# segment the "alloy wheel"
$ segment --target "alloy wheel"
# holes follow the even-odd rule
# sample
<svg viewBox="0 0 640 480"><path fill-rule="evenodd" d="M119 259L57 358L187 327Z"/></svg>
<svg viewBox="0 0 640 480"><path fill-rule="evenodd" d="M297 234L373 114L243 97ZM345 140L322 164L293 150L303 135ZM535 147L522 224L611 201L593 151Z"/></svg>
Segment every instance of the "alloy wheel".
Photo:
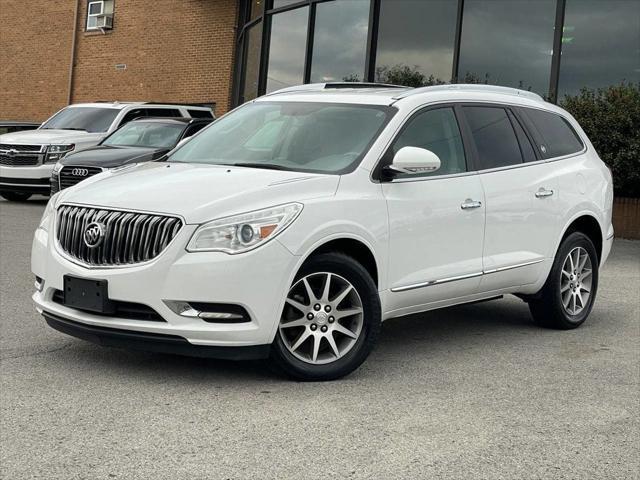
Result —
<svg viewBox="0 0 640 480"><path fill-rule="evenodd" d="M570 315L574 316L579 314L588 304L591 293L592 281L592 264L591 259L587 251L581 247L576 247L570 251L565 260L562 267L560 284L562 301L565 311Z"/></svg>
<svg viewBox="0 0 640 480"><path fill-rule="evenodd" d="M328 364L345 356L353 347L361 334L363 325L363 307L361 298L354 286L346 279L334 273L322 272L310 274L298 280L290 289L286 299L286 304L279 324L279 334L287 350L298 359L311 364Z"/></svg>

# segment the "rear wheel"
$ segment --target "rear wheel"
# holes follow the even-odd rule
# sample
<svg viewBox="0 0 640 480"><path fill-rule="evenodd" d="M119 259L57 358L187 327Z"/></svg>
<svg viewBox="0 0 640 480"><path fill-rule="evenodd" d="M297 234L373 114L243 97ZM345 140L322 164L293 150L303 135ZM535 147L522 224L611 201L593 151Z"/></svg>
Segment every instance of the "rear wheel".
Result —
<svg viewBox="0 0 640 480"><path fill-rule="evenodd" d="M586 320L593 306L598 286L598 258L594 245L587 236L579 232L574 232L565 238L559 249L549 276L538 298L529 301L529 307L535 322L546 327L562 329L570 329L578 327Z"/></svg>
<svg viewBox="0 0 640 480"><path fill-rule="evenodd" d="M28 200L32 195L30 193L18 192L10 192L2 191L4 192L0 192L0 196L4 198L9 201L13 201L20 202Z"/></svg>
<svg viewBox="0 0 640 480"><path fill-rule="evenodd" d="M379 298L376 287L368 272L357 262L346 254L328 253L313 257L302 267L289 291L281 317L272 352L273 360L288 375L301 380L331 380L347 375L358 367L370 353L379 335L381 319Z"/></svg>

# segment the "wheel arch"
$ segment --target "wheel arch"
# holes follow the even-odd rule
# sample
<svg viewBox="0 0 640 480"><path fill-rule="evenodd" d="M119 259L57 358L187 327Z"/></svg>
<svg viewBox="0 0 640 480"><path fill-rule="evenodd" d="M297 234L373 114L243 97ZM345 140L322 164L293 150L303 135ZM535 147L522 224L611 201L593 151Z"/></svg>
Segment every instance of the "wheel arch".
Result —
<svg viewBox="0 0 640 480"><path fill-rule="evenodd" d="M574 217L565 228L558 244L558 249L564 240L564 239L574 232L580 232L584 234L593 242L599 261L602 257L604 232L600 223L596 217L593 214L585 212Z"/></svg>
<svg viewBox="0 0 640 480"><path fill-rule="evenodd" d="M339 252L347 255L351 257L363 266L371 276L376 286L379 287L380 277L379 266L372 249L369 245L360 239L348 236L339 237L328 239L322 243L313 247L300 264L297 270L312 257L323 253L334 252Z"/></svg>

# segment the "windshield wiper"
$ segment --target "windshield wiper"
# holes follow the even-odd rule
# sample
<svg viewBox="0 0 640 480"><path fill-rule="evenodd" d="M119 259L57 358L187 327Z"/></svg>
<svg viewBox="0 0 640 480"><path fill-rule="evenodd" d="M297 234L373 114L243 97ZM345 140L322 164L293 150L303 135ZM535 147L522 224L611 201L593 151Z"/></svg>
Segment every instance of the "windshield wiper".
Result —
<svg viewBox="0 0 640 480"><path fill-rule="evenodd" d="M290 169L281 165L269 163L253 162L249 162L245 163L239 162L241 163L234 163L230 165L234 166L252 168L259 168L264 169L279 170L290 171Z"/></svg>

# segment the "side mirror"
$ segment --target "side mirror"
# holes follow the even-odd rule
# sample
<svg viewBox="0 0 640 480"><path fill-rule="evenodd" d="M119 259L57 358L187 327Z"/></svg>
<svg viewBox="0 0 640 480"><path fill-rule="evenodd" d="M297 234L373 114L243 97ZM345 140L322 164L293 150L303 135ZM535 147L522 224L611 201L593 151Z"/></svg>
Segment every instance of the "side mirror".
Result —
<svg viewBox="0 0 640 480"><path fill-rule="evenodd" d="M416 147L407 146L400 149L394 156L392 164L387 167L389 170L400 173L413 175L431 172L438 170L441 166L441 162L438 156L430 150Z"/></svg>

